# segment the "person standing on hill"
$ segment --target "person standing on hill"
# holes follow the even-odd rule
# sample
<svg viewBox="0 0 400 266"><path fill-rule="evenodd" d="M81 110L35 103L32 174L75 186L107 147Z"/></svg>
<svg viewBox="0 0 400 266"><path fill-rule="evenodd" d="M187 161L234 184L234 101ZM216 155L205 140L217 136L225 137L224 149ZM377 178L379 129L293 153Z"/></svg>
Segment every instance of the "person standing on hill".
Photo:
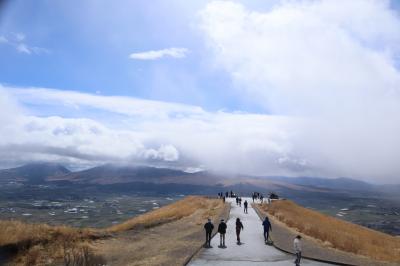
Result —
<svg viewBox="0 0 400 266"><path fill-rule="evenodd" d="M246 213L247 215L248 211L248 204L247 200L245 200L244 205L244 213Z"/></svg>
<svg viewBox="0 0 400 266"><path fill-rule="evenodd" d="M295 265L298 266L300 265L301 255L302 250L301 243L301 238L303 238L299 235L297 235L294 240L293 243L294 250L296 255Z"/></svg>
<svg viewBox="0 0 400 266"><path fill-rule="evenodd" d="M210 243L211 239L212 232L214 228L214 225L212 223L210 218L209 218L207 223L205 223L204 228L206 232L206 241L205 246L210 248L212 247Z"/></svg>
<svg viewBox="0 0 400 266"><path fill-rule="evenodd" d="M220 234L220 246L218 247L222 248L226 248L225 243L225 237L227 226L225 222L224 223L224 219L221 219L221 221L218 227L218 231Z"/></svg>
<svg viewBox="0 0 400 266"><path fill-rule="evenodd" d="M269 238L269 232L272 231L272 226L267 216L266 215L265 219L262 224L263 225L264 233L264 237L266 244Z"/></svg>
<svg viewBox="0 0 400 266"><path fill-rule="evenodd" d="M241 230L245 229L244 228L242 223L239 218L237 218L236 223L236 230L237 240L237 244L240 245L241 243L240 238L240 234Z"/></svg>

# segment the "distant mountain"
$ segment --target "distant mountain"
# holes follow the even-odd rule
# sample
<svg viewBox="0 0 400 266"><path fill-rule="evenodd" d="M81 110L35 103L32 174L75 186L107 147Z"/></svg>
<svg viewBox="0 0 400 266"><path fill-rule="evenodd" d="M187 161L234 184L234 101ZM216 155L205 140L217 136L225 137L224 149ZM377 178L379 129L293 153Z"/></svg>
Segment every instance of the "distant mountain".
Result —
<svg viewBox="0 0 400 266"><path fill-rule="evenodd" d="M273 181L263 178L258 178L243 176L230 177L215 174L205 171L194 173L188 173L183 171L165 168L158 168L146 166L121 166L108 164L89 169L60 176L54 176L48 179L50 181L68 181L76 184L109 185L136 183L150 183L160 185L172 184L181 185L191 185L203 187L208 187L219 188L223 190L227 188L235 188L236 190L240 188L244 191L250 192L259 190L278 191L285 189L304 191L324 191L322 190L280 181Z"/></svg>
<svg viewBox="0 0 400 266"><path fill-rule="evenodd" d="M277 181L298 185L310 187L321 188L335 190L361 191L372 191L377 189L377 186L366 182L349 178L336 178L332 179L328 178L308 177L267 177L267 179Z"/></svg>
<svg viewBox="0 0 400 266"><path fill-rule="evenodd" d="M124 183L139 182L160 183L163 179L167 179L179 177L191 174L178 170L163 168L159 168L144 166L119 166L108 164L100 166L81 171L70 173L68 175L58 176L54 176L48 179L50 181L68 181L76 183L95 184L113 184Z"/></svg>
<svg viewBox="0 0 400 266"><path fill-rule="evenodd" d="M66 175L72 173L68 169L63 166L59 164L47 163L33 163L14 168L0 170L0 182L4 183L5 182L19 182L35 184L45 182L48 178Z"/></svg>

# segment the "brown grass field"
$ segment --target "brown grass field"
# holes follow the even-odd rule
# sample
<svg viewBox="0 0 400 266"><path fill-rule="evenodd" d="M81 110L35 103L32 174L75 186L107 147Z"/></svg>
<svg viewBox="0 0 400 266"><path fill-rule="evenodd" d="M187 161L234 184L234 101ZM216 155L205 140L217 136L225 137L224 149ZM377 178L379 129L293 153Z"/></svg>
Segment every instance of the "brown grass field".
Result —
<svg viewBox="0 0 400 266"><path fill-rule="evenodd" d="M105 260L99 252L99 248L94 252L93 245L94 241L101 239L105 241L114 240L121 235L133 234L127 232L132 232L137 236L142 231L175 222L195 214L197 219L201 219L201 223L208 217L215 217L220 214L224 206L220 200L191 196L169 205L131 219L123 223L108 228L100 229L81 229L64 226L51 226L44 224L29 224L17 221L0 221L0 248L13 255L11 265L51 265L64 262L64 265L93 265L104 264ZM151 250L153 243L147 243L148 247L143 247ZM100 253L107 253L104 249ZM195 224L198 227L199 220ZM4 262L0 261L2 266Z"/></svg>
<svg viewBox="0 0 400 266"><path fill-rule="evenodd" d="M170 222L178 220L182 218L190 215L197 210L204 210L203 217L205 219L209 216L211 217L215 211L220 205L220 201L216 201L211 199L207 199L203 197L193 196L189 196L182 200L181 200L173 204L168 205L164 207L150 212L136 217L119 224L107 228L107 232L118 232L125 231L133 229L142 228L149 228L160 225ZM210 207L210 201L213 204Z"/></svg>
<svg viewBox="0 0 400 266"><path fill-rule="evenodd" d="M374 260L400 263L400 238L396 237L341 220L317 212L300 206L289 200L284 200L280 201L275 201L269 205L265 204L260 207L261 210L266 212L285 224L289 227L294 229L302 234L309 236L322 242L326 246L352 253L372 258Z"/></svg>
<svg viewBox="0 0 400 266"><path fill-rule="evenodd" d="M223 204L221 200L215 199L209 199L201 197L187 197L185 199L152 212L136 217L121 224L109 228L109 231L115 232L115 237L97 241L93 244L93 248L96 254L101 255L111 265L130 265L134 266L145 265L163 265L167 266L172 265L183 265L204 243L205 237L203 225L208 217L212 219L216 225L221 217L227 218L229 211L228 204Z"/></svg>

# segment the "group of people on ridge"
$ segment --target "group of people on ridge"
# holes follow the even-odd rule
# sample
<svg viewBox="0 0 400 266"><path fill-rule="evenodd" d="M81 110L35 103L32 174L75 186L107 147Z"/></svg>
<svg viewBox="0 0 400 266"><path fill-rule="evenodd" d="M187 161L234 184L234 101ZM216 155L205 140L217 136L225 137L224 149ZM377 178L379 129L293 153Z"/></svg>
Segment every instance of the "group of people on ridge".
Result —
<svg viewBox="0 0 400 266"><path fill-rule="evenodd" d="M266 217L262 223L264 240L266 244L272 245L272 241L270 241L270 233L272 230L272 226L270 221L268 217ZM227 225L224 219L221 219L217 231L220 235L220 244L218 247L222 248L226 248L225 241L225 237L227 230ZM301 236L297 235L293 241L293 248L295 252L296 256L295 264L296 266L300 265L301 255ZM206 233L206 240L205 247L212 248L211 243L211 239L214 226L210 218L204 226ZM237 244L241 245L240 233L244 230L243 222L238 217L235 224L236 228L236 232ZM231 196L232 198L236 198L236 204L241 206L241 197L237 196L231 191L231 193L226 192L226 194L220 193L217 195L225 201L225 196ZM261 199L263 198L262 194L256 193L256 192L252 194L253 201L256 199ZM244 213L248 214L248 203L246 199L244 202Z"/></svg>

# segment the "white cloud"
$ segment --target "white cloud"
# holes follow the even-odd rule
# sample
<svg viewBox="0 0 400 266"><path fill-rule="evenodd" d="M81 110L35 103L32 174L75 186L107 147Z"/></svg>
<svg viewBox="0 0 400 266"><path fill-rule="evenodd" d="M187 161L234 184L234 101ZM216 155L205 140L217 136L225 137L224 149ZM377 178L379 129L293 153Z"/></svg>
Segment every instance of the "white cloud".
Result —
<svg viewBox="0 0 400 266"><path fill-rule="evenodd" d="M34 54L38 54L36 55L43 54L49 54L50 52L48 49L40 47L28 45L25 41L26 37L23 33L13 33L15 34L11 34L11 38L7 38L3 36L0 36L0 44L5 44L9 45L13 47L20 53L29 54L27 55Z"/></svg>
<svg viewBox="0 0 400 266"><path fill-rule="evenodd" d="M26 37L23 33L16 33L14 34L16 41L21 42L26 39L24 38Z"/></svg>
<svg viewBox="0 0 400 266"><path fill-rule="evenodd" d="M17 51L23 53L30 54L32 53L31 49L28 48L25 44L21 43L17 44L16 47Z"/></svg>
<svg viewBox="0 0 400 266"><path fill-rule="evenodd" d="M0 162L15 160L26 161L32 158L61 161L78 165L92 163L117 162L143 162L173 165L185 168L190 167L194 168L203 167L207 169L230 172L285 174L292 174L291 170L279 163L280 157L291 158L295 163L296 155L292 154L290 142L291 128L296 122L284 117L242 113L208 112L195 106L144 100L126 97L101 96L75 92L33 88L27 89L11 87L3 87L4 93L2 97L5 103L16 100L23 106L40 106L47 110L57 110L61 112L50 116L33 116L27 111L9 111L10 107L2 107L2 112L9 122L7 128L0 128L0 135L4 136L0 141L1 150L14 151L0 154ZM298 167L297 171L304 173L308 172L308 165ZM78 116L87 118L73 118L78 107ZM35 113L40 113L40 109L35 109ZM71 117L65 119L66 114Z"/></svg>
<svg viewBox="0 0 400 266"><path fill-rule="evenodd" d="M189 50L185 48L177 48L173 47L173 48L164 49L160 50L152 50L143 52L133 53L128 56L132 59L141 60L153 60L160 59L165 57L180 58L185 58Z"/></svg>
<svg viewBox="0 0 400 266"><path fill-rule="evenodd" d="M326 0L322 1L283 1L264 13L249 10L241 4L223 1L209 3L201 13L201 27L205 34L207 41L215 56L216 63L230 73L238 88L248 97L271 112L304 118L304 123L295 129L295 138L291 139L292 148L297 155L314 168L315 173L340 176L365 177L398 181L400 169L397 159L400 155L400 72L395 66L395 61L400 53L400 17L390 9L389 1L366 1L358 0L341 2L339 6L336 1ZM282 159L281 162L286 164L294 160Z"/></svg>

